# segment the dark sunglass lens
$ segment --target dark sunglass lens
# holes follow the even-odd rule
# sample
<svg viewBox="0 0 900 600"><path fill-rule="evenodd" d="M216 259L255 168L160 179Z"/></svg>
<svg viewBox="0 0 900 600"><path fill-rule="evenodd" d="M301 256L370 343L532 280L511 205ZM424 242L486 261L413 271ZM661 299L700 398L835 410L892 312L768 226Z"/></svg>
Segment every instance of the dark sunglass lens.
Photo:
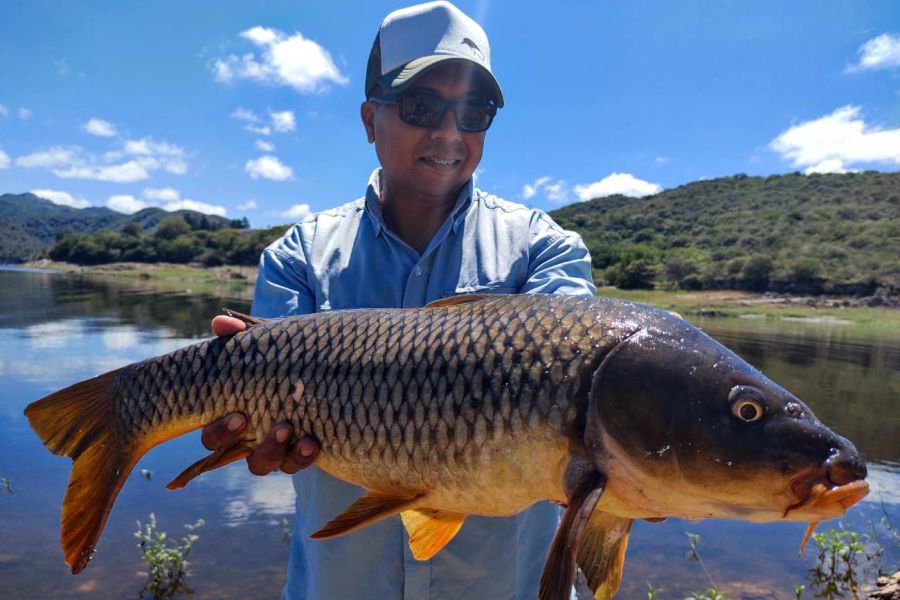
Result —
<svg viewBox="0 0 900 600"><path fill-rule="evenodd" d="M472 132L480 132L488 129L492 121L495 111L492 105L482 104L464 104L457 113L458 124L461 130Z"/></svg>
<svg viewBox="0 0 900 600"><path fill-rule="evenodd" d="M416 126L431 128L439 125L444 115L445 109L443 101L439 98L430 95L413 93L404 95L400 97L400 116L403 121Z"/></svg>

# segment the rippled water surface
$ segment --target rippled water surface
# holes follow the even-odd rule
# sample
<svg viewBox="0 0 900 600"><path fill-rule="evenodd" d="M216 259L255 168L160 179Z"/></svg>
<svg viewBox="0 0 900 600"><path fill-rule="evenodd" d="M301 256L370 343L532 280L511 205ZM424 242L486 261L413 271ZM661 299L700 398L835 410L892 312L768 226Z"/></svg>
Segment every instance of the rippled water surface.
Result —
<svg viewBox="0 0 900 600"><path fill-rule="evenodd" d="M192 585L200 598L277 598L288 554L281 520L292 518L293 491L288 478L279 474L257 479L238 464L205 475L178 492L165 491L165 483L204 453L197 433L169 442L147 454L123 488L90 567L76 578L67 573L58 544L60 507L71 463L46 451L29 428L22 412L28 403L69 384L140 359L164 353L209 336L209 318L225 306L247 311L246 302L182 293L159 293L135 288L136 283L91 280L68 275L0 270L0 476L11 481L11 493L0 487L0 598L135 598L142 586L142 561L133 536L136 522L155 512L161 528L180 538L183 524L206 519L192 557ZM875 534L885 548L885 565L900 564L900 551L879 522L885 517L900 526L900 338L856 334L852 326L721 320L703 320L699 325L807 402L822 420L855 442L869 460L873 494L844 519L845 526ZM688 522L673 520L658 524L636 522L631 539L620 598L645 598L647 582L665 589L656 598L683 598L687 592L709 587L701 567L687 560L688 532L701 535L699 550L711 577L734 598L793 598L792 585L803 583L816 552L797 558L803 524L753 524L729 521ZM150 479L137 475L140 468L152 472Z"/></svg>

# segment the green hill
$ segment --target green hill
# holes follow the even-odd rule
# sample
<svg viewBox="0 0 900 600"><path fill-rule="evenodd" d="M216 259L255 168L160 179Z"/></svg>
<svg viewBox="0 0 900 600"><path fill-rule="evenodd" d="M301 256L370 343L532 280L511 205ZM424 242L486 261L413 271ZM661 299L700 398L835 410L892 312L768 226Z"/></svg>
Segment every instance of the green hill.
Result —
<svg viewBox="0 0 900 600"><path fill-rule="evenodd" d="M54 245L59 233L66 230L76 233L92 233L105 229L119 231L129 223L137 223L145 231L153 231L160 222L167 218L180 216L196 229L216 230L235 225L228 219L187 210L168 212L158 208L146 208L129 216L100 206L80 209L55 204L32 194L0 194L0 263L19 263L35 258Z"/></svg>
<svg viewBox="0 0 900 600"><path fill-rule="evenodd" d="M900 292L900 174L868 171L863 173L753 177L743 175L696 182L639 199L613 196L568 206L551 213L563 227L580 232L591 251L596 282L625 288L720 289L863 295Z"/></svg>

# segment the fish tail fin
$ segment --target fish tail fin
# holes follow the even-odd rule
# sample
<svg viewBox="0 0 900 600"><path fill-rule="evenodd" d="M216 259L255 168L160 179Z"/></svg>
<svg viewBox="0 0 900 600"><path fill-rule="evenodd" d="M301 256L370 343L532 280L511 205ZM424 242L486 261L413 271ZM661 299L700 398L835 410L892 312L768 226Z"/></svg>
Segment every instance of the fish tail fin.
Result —
<svg viewBox="0 0 900 600"><path fill-rule="evenodd" d="M125 480L143 452L124 449L118 437L114 412L113 391L119 369L73 385L33 403L26 408L25 413L32 427L48 449L57 454L72 457L73 465L62 509L61 542L66 561L74 575L83 570L91 558L95 546L105 525L113 503Z"/></svg>

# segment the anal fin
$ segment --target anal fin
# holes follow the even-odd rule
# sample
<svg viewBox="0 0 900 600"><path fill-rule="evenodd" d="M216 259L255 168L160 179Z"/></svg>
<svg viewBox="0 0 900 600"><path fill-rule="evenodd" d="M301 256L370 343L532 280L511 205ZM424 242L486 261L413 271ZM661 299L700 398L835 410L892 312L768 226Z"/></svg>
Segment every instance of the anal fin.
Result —
<svg viewBox="0 0 900 600"><path fill-rule="evenodd" d="M253 449L249 442L245 441L241 441L231 446L218 449L208 456L201 459L191 465L183 471L174 479L165 486L171 490L183 488L187 483L201 474L227 465L231 463L249 456Z"/></svg>
<svg viewBox="0 0 900 600"><path fill-rule="evenodd" d="M585 575L596 600L610 600L615 594L620 584L632 519L623 518L598 511L594 511L583 531L579 543L577 554L577 565Z"/></svg>
<svg viewBox="0 0 900 600"><path fill-rule="evenodd" d="M362 528L392 516L402 511L418 499L421 494L387 494L374 491L370 491L358 499L339 515L330 521L321 529L309 536L314 539L327 539L343 535Z"/></svg>
<svg viewBox="0 0 900 600"><path fill-rule="evenodd" d="M466 514L443 510L427 509L413 509L400 512L401 519L409 535L409 546L414 557L418 560L428 560L438 552L455 537L467 516Z"/></svg>

